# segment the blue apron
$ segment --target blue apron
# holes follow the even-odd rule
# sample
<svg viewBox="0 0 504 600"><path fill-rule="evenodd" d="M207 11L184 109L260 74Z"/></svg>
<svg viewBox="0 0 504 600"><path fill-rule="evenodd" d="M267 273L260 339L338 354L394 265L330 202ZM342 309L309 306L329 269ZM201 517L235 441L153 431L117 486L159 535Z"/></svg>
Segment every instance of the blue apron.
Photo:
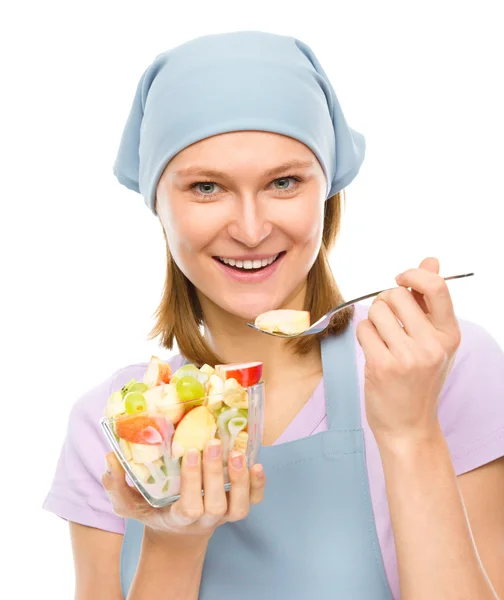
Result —
<svg viewBox="0 0 504 600"><path fill-rule="evenodd" d="M342 334L325 338L321 345L327 411L328 431L290 442L261 448L259 461L264 467L267 478L265 498L261 505L252 506L248 518L236 523L227 523L217 528L210 541L203 569L199 600L392 600L377 536L370 494L360 415L360 401L356 361L354 328L351 323ZM144 527L139 521L127 520L121 556L121 586L126 599L138 563Z"/></svg>

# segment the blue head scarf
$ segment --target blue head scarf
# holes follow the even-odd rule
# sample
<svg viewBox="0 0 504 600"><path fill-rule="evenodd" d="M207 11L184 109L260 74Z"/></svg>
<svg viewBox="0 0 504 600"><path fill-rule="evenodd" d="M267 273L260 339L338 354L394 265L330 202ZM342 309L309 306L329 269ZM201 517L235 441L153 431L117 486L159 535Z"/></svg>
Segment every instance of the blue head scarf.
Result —
<svg viewBox="0 0 504 600"><path fill-rule="evenodd" d="M359 171L365 155L365 138L348 126L331 83L313 52L306 44L292 37L253 31L243 31L199 37L159 55L141 76L123 133L114 166L114 173L120 183L142 195L148 207L155 213L156 188L160 177L168 162L179 152L193 143L217 134L235 131L254 130L282 134L300 141L310 148L320 162L327 180L326 199L351 183Z"/></svg>

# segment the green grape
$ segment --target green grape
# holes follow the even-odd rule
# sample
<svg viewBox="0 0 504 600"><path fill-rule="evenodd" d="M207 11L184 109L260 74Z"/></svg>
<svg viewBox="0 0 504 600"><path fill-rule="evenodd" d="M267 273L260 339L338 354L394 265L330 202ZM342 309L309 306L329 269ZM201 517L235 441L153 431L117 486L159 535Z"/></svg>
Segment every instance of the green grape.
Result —
<svg viewBox="0 0 504 600"><path fill-rule="evenodd" d="M171 380L171 383L176 383L177 380L185 376L191 376L193 377L203 384L205 384L209 378L209 375L200 371L194 364L189 364L181 367L175 371Z"/></svg>
<svg viewBox="0 0 504 600"><path fill-rule="evenodd" d="M205 397L205 390L203 384L194 377L189 375L187 375L178 379L176 385L176 391L178 396L182 402L185 402Z"/></svg>
<svg viewBox="0 0 504 600"><path fill-rule="evenodd" d="M124 397L126 413L131 414L142 412L147 409L147 403L144 397L141 393L137 392L130 392Z"/></svg>
<svg viewBox="0 0 504 600"><path fill-rule="evenodd" d="M137 380L133 378L122 387L121 390L120 390L123 397L124 398L126 394L130 391L130 389L133 385L137 383L136 381Z"/></svg>
<svg viewBox="0 0 504 600"><path fill-rule="evenodd" d="M142 382L137 382L139 383L135 383L129 388L128 392L137 392L142 393L148 390L149 389L147 385L146 384Z"/></svg>
<svg viewBox="0 0 504 600"><path fill-rule="evenodd" d="M166 493L168 490L170 480L168 479L164 485L161 491L163 492L161 493Z"/></svg>
<svg viewBox="0 0 504 600"><path fill-rule="evenodd" d="M182 366L173 373L173 377L177 377L178 379L184 376L190 375L196 378L199 371L197 367L196 366L192 364L187 364L189 365L184 365Z"/></svg>
<svg viewBox="0 0 504 600"><path fill-rule="evenodd" d="M151 475L147 480L147 482L145 483L151 484L155 483L155 480L153 476Z"/></svg>
<svg viewBox="0 0 504 600"><path fill-rule="evenodd" d="M167 475L167 468L165 464L164 465L164 461L160 468L162 472L166 477Z"/></svg>

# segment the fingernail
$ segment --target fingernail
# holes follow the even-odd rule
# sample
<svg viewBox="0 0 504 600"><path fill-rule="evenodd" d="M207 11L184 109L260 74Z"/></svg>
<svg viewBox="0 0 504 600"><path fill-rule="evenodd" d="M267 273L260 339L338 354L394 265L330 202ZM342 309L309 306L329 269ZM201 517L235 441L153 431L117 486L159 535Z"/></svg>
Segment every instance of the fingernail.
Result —
<svg viewBox="0 0 504 600"><path fill-rule="evenodd" d="M221 444L219 440L213 440L209 443L208 448L208 454L210 458L215 459L219 458L221 454Z"/></svg>
<svg viewBox="0 0 504 600"><path fill-rule="evenodd" d="M397 283L398 281L398 280L402 279L403 275L403 273L399 274L395 279Z"/></svg>
<svg viewBox="0 0 504 600"><path fill-rule="evenodd" d="M264 479L265 475L264 470L262 466L259 466L256 471L256 476L260 479Z"/></svg>
<svg viewBox="0 0 504 600"><path fill-rule="evenodd" d="M190 466L196 466L198 463L199 455L199 451L195 449L190 449L187 453L186 457L187 463Z"/></svg>
<svg viewBox="0 0 504 600"><path fill-rule="evenodd" d="M105 465L106 471L108 474L112 474L112 470L109 462L107 456L105 460Z"/></svg>
<svg viewBox="0 0 504 600"><path fill-rule="evenodd" d="M234 468L238 470L242 468L244 463L243 458L243 454L240 453L234 450L231 454L231 463L233 467Z"/></svg>

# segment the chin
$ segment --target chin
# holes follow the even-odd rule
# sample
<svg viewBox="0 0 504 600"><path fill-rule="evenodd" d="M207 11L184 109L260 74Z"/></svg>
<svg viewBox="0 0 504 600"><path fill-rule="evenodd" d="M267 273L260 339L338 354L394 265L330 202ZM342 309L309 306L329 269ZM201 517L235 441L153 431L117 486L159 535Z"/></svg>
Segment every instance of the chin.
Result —
<svg viewBox="0 0 504 600"><path fill-rule="evenodd" d="M257 316L268 311L284 308L302 308L302 297L309 268L304 277L298 259L294 268L287 252L287 261L284 262L282 254L276 264L276 268L270 267L272 272L263 279L254 276L250 278L248 273L243 277L241 273L238 279L235 274L223 265L218 265L216 273L213 268L201 270L199 281L193 282L200 293L200 302L205 313L205 297L215 307L235 318L248 322L254 322ZM207 310L212 310L211 306L207 306ZM291 277L296 272L296 278Z"/></svg>
<svg viewBox="0 0 504 600"><path fill-rule="evenodd" d="M257 316L268 311L285 307L289 302L289 298L282 294L282 297L259 294L254 294L249 291L243 294L238 294L227 298L223 303L223 297L211 299L220 308L234 317L249 322L254 322Z"/></svg>

